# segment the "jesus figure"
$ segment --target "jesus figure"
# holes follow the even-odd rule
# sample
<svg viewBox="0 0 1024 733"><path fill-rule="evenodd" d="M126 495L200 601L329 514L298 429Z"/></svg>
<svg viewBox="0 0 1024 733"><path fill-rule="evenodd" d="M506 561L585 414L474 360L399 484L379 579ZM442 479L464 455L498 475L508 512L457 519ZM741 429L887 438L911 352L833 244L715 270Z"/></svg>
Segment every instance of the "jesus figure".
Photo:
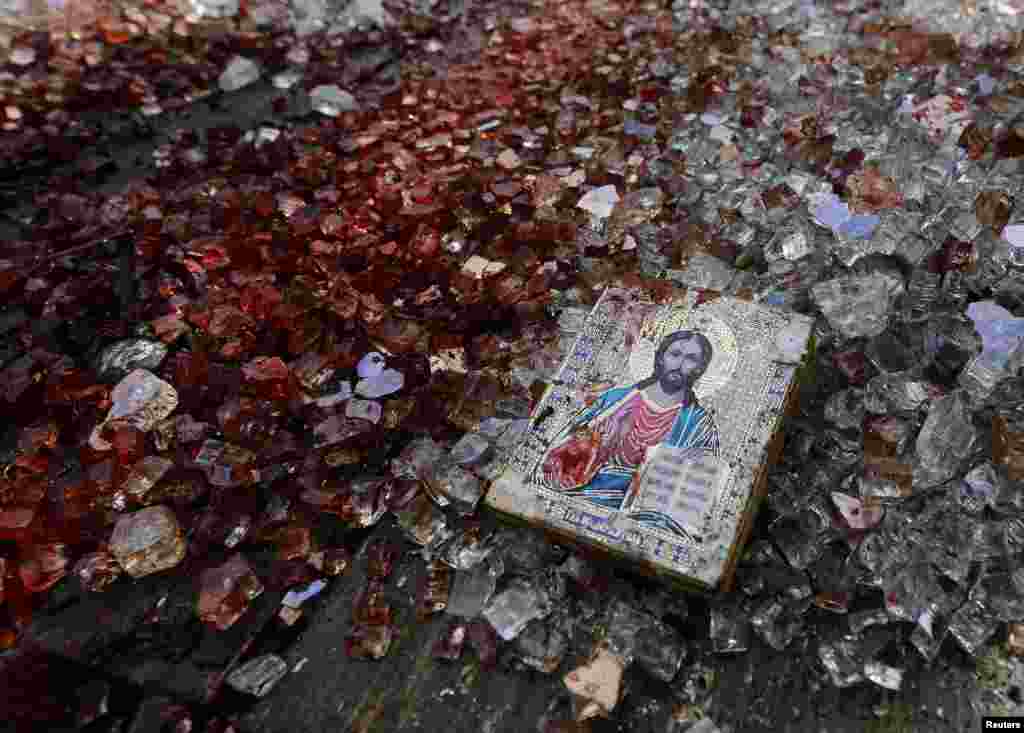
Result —
<svg viewBox="0 0 1024 733"><path fill-rule="evenodd" d="M619 512L628 502L626 497L636 490L636 480L649 449L660 444L700 454L719 455L719 433L711 416L698 402L692 388L708 368L712 355L712 348L708 338L698 331L682 330L670 334L661 341L655 354L653 375L631 386L608 389L555 436L541 467L546 480L567 495L580 497L605 508ZM661 524L652 512L642 512L645 520Z"/></svg>

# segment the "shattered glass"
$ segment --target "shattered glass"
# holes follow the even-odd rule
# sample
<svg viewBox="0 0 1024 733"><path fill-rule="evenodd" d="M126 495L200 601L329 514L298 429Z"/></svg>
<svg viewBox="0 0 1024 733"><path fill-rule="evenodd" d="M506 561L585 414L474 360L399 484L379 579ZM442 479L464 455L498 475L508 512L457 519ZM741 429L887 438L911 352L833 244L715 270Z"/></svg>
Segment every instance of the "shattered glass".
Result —
<svg viewBox="0 0 1024 733"><path fill-rule="evenodd" d="M605 2L507 8L472 3L189 0L183 4L7 3L0 37L1 157L11 173L0 256L0 649L17 649L29 624L65 607L69 587L109 597L193 573L199 595L182 604L191 624L204 617L214 640L252 636L252 646L209 678L249 695L267 696L285 670L245 612L265 583L286 598L274 625L316 625L327 580L362 562L353 541L397 525L397 543L418 553L399 606L392 593L394 554L374 548L372 583L357 590L346 652L367 660L393 655L415 617L448 616L434 656L487 670L500 657L535 673L567 668L562 714L547 730L584 731L598 715L629 729L636 695L624 673L630 663L679 690L653 730L728 731L735 723L682 690L716 654L744 654L752 640L797 656L807 637L827 687L870 683L893 702L917 686L918 662L945 671L951 642L979 661L1006 639L1021 647L1024 481L1024 219L1021 202L1020 66L1014 54L1024 18L1018 2L790 3L675 3L628 8ZM720 590L709 606L633 593L640 581L525 530L491 531L478 506L519 440L531 438L530 408L552 383L603 287L635 283L642 273L660 296L701 287L816 317L814 343L761 512L732 590ZM117 696L99 684L83 687L79 726L107 725ZM181 130L174 118L208 108L229 122ZM172 625L147 621L136 635L162 652ZM137 135L143 166L103 142ZM167 705L162 725L184 731L194 724L184 708ZM281 561L266 579L255 572L257 548ZM242 111L264 92L274 95L255 121ZM209 730L240 730L234 722L210 721ZM883 653L871 645L896 628ZM150 614L173 616L173 599ZM25 695L43 709L50 693Z"/></svg>
<svg viewBox="0 0 1024 733"><path fill-rule="evenodd" d="M553 610L553 599L537 578L530 578L519 576L511 579L506 588L492 596L483 607L482 615L490 623L501 638L507 641L516 638L531 621L547 617Z"/></svg>
<svg viewBox="0 0 1024 733"><path fill-rule="evenodd" d="M111 535L109 545L111 553L126 573L136 578L163 571L176 566L185 556L187 543L183 532L173 512L165 506L152 506L124 516L118 520Z"/></svg>

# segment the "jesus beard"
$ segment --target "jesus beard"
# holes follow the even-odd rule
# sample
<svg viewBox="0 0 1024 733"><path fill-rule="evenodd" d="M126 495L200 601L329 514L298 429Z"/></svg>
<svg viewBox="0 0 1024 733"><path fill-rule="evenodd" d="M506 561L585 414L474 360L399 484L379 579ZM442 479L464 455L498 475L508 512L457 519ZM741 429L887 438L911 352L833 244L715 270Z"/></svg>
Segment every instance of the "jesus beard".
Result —
<svg viewBox="0 0 1024 733"><path fill-rule="evenodd" d="M663 373L659 378L659 383L663 391L667 394L676 394L688 390L692 385L692 381L687 374L679 369Z"/></svg>

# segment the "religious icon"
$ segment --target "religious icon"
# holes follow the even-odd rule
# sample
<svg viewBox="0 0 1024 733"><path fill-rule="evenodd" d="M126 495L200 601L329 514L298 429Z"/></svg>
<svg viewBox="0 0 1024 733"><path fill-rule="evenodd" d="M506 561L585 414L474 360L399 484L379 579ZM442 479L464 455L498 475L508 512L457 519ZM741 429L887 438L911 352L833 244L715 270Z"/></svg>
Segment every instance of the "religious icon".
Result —
<svg viewBox="0 0 1024 733"><path fill-rule="evenodd" d="M488 492L487 503L497 511L645 563L703 588L729 580L764 481L783 413L792 402L793 385L810 333L810 318L703 291L686 291L654 303L640 290L609 288L585 318L567 317L562 339L571 345L555 378L535 407L533 417Z"/></svg>

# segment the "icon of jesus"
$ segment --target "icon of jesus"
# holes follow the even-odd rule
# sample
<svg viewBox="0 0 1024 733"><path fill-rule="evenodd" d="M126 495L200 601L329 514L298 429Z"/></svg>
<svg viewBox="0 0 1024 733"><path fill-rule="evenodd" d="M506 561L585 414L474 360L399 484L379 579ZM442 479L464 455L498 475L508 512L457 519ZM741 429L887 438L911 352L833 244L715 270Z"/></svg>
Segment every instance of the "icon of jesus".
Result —
<svg viewBox="0 0 1024 733"><path fill-rule="evenodd" d="M546 481L566 495L579 497L616 512L628 505L637 487L637 478L649 449L663 444L695 455L708 454L719 457L719 433L710 413L700 405L692 389L705 372L712 359L712 347L708 338L698 331L682 329L663 338L656 351L652 376L628 387L618 387L607 390L566 425L555 437L541 467ZM663 524L652 512L643 512L645 523Z"/></svg>

